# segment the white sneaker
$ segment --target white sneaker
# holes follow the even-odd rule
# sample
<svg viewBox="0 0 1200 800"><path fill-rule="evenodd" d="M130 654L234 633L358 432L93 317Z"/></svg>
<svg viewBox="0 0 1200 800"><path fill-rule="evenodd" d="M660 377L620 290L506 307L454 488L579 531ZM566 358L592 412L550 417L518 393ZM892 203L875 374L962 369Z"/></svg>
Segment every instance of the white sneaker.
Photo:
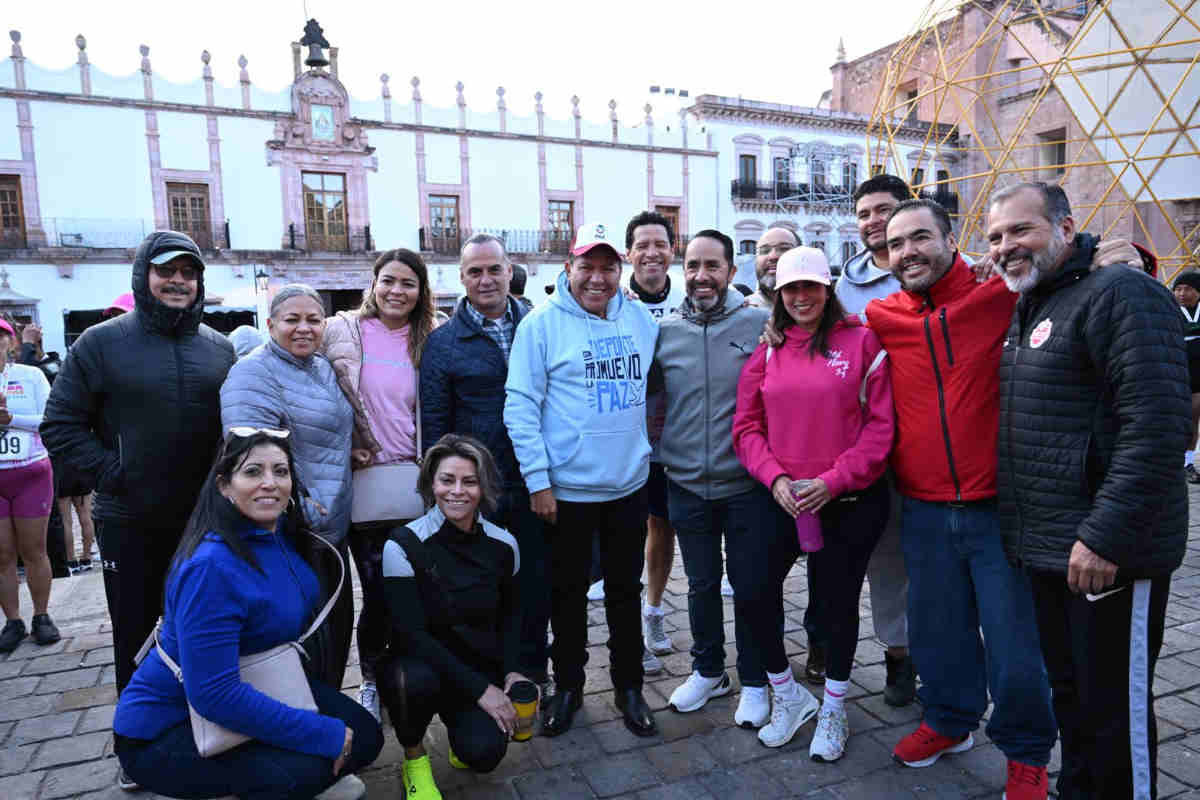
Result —
<svg viewBox="0 0 1200 800"><path fill-rule="evenodd" d="M664 615L660 614L647 613L643 610L642 620L643 626L643 634L646 647L655 654L669 654L673 652L673 644L669 636L663 629Z"/></svg>
<svg viewBox="0 0 1200 800"><path fill-rule="evenodd" d="M655 675L661 673L664 669L664 665L658 657L648 649L644 649L643 658L643 673L649 675Z"/></svg>
<svg viewBox="0 0 1200 800"><path fill-rule="evenodd" d="M375 682L364 681L360 687L359 698L359 703L375 718L377 722L381 722L380 702Z"/></svg>
<svg viewBox="0 0 1200 800"><path fill-rule="evenodd" d="M847 714L844 709L835 710L822 708L818 716L816 727L810 746L810 757L813 761L824 762L832 762L842 757L849 734Z"/></svg>
<svg viewBox="0 0 1200 800"><path fill-rule="evenodd" d="M601 601L605 599L605 588L603 578L591 584L587 592L587 599L590 601Z"/></svg>
<svg viewBox="0 0 1200 800"><path fill-rule="evenodd" d="M767 687L756 687L742 686L739 703L734 716L735 724L742 728L755 729L760 728L767 723L770 717L771 705Z"/></svg>
<svg viewBox="0 0 1200 800"><path fill-rule="evenodd" d="M815 697L801 686L797 685L795 695L788 697L774 695L770 722L759 730L758 737L761 743L768 747L780 747L788 743L799 729L819 712L819 704Z"/></svg>
<svg viewBox="0 0 1200 800"><path fill-rule="evenodd" d="M138 791L140 787L137 783L126 774L123 768L118 769L117 785L122 791L131 792Z"/></svg>
<svg viewBox="0 0 1200 800"><path fill-rule="evenodd" d="M317 795L313 800L360 800L366 796L366 787L363 781L355 775L348 774L343 776L325 791Z"/></svg>
<svg viewBox="0 0 1200 800"><path fill-rule="evenodd" d="M722 596L729 597L734 597L734 590L728 579L728 575L722 575L720 592Z"/></svg>
<svg viewBox="0 0 1200 800"><path fill-rule="evenodd" d="M704 706L709 699L726 695L730 693L732 687L728 675L723 672L720 676L711 678L702 676L698 671L694 671L685 681L672 692L668 703L675 711L684 713L698 710Z"/></svg>

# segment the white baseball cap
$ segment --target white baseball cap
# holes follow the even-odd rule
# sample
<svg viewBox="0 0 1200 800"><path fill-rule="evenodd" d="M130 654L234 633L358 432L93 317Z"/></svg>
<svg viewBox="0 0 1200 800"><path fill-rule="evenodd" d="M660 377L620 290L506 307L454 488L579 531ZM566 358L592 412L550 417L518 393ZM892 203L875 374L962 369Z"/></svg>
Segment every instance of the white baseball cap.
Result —
<svg viewBox="0 0 1200 800"><path fill-rule="evenodd" d="M776 270L776 291L788 284L801 281L810 281L829 286L832 282L830 268L824 251L811 247L799 246L787 251L779 258Z"/></svg>
<svg viewBox="0 0 1200 800"><path fill-rule="evenodd" d="M602 245L611 248L620 261L622 257L622 252L614 238L615 231L601 223L594 222L583 225L577 233L570 253L576 256L582 255L596 247Z"/></svg>

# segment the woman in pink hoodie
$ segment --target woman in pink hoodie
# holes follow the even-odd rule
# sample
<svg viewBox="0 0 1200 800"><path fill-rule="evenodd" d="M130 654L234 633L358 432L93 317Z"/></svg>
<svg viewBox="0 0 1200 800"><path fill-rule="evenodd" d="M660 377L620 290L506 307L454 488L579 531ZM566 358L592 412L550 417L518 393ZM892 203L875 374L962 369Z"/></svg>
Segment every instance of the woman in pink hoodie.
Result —
<svg viewBox="0 0 1200 800"><path fill-rule="evenodd" d="M868 562L888 519L889 497L883 476L894 435L894 414L889 364L876 334L845 314L832 289L828 263L822 250L797 246L779 258L772 325L786 337L778 349L761 344L747 362L740 377L733 429L734 449L750 473L769 488L782 513L794 518L813 513L819 517L824 546L809 555L812 595L829 635L825 692L809 753L815 761L834 761L842 756L849 731L843 703L858 638L858 604ZM789 739L805 720L808 703L793 696L790 666L778 681L771 675L776 697L771 722L779 715L779 734Z"/></svg>

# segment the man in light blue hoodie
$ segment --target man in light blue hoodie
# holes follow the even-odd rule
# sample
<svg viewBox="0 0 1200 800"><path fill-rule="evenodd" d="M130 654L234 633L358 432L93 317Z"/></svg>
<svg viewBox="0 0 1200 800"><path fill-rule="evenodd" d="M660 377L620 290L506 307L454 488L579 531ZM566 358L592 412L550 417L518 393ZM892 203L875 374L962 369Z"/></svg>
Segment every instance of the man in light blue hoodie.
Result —
<svg viewBox="0 0 1200 800"><path fill-rule="evenodd" d="M610 671L617 705L626 725L637 736L651 736L658 730L642 694L643 675L640 594L648 510L646 490L650 449L646 429L646 383L658 335L658 325L644 305L626 299L620 289L621 259L617 230L595 223L580 228L565 269L547 303L530 312L516 332L509 360L504 417L534 511L547 522L556 694L544 703L543 735L556 736L568 730L582 701L587 655L587 591L593 538L598 536L606 588L605 606L609 630Z"/></svg>

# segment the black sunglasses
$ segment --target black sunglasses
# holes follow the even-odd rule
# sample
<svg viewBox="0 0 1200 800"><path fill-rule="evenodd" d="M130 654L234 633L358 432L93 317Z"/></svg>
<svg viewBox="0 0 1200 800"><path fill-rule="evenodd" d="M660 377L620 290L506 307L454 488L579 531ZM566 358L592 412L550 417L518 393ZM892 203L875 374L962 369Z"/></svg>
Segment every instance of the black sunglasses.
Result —
<svg viewBox="0 0 1200 800"><path fill-rule="evenodd" d="M158 277L165 280L172 278L178 272L183 279L188 281L195 280L199 277L200 271L197 267L190 265L177 266L170 263L152 265L153 270Z"/></svg>

